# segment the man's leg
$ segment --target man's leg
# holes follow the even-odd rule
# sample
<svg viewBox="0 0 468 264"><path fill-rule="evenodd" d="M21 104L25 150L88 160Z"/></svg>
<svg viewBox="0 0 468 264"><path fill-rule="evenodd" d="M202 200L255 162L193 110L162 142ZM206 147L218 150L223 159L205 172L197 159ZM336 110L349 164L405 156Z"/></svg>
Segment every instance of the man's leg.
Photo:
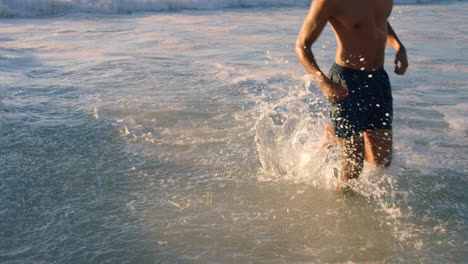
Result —
<svg viewBox="0 0 468 264"><path fill-rule="evenodd" d="M390 167L392 155L392 129L379 129L377 130L372 130L364 132L365 150L365 160L370 163L376 166L382 166L386 168Z"/></svg>
<svg viewBox="0 0 468 264"><path fill-rule="evenodd" d="M324 129L324 135L321 141L319 149L321 150L335 144L336 140L336 138L334 130L332 124L325 124Z"/></svg>
<svg viewBox="0 0 468 264"><path fill-rule="evenodd" d="M342 164L341 173L341 179L344 181L349 181L347 180L358 178L361 173L363 168L364 154L364 139L362 133L348 138L337 138L337 139L341 146L342 150L342 156L341 160Z"/></svg>

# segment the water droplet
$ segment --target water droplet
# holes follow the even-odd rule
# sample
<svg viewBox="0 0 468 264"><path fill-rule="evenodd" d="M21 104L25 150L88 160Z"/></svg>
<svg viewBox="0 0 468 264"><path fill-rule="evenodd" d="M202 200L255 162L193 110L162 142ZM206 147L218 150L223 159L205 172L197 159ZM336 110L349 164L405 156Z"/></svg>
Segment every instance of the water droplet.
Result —
<svg viewBox="0 0 468 264"><path fill-rule="evenodd" d="M167 245L169 243L166 241L157 241L159 246Z"/></svg>

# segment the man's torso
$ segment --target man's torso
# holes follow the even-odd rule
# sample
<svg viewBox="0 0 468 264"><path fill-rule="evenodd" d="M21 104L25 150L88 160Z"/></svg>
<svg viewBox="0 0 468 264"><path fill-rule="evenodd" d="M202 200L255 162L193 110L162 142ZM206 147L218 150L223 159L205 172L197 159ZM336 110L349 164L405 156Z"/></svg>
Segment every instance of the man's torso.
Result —
<svg viewBox="0 0 468 264"><path fill-rule="evenodd" d="M335 33L338 46L335 62L340 65L351 68L370 71L378 69L383 65L385 48L387 37L387 19L391 12L393 5L393 0L331 0L335 2L335 13L329 21Z"/></svg>

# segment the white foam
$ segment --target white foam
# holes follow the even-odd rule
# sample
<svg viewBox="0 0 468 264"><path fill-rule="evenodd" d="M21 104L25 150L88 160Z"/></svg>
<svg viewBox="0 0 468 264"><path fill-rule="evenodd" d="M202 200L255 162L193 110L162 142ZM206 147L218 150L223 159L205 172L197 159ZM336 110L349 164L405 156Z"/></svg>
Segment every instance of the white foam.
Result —
<svg viewBox="0 0 468 264"><path fill-rule="evenodd" d="M468 131L468 124L467 119L465 115L468 109L468 104L466 103L463 103L455 105L449 106L437 107L437 110L441 112L444 116L444 118L452 129L460 131Z"/></svg>
<svg viewBox="0 0 468 264"><path fill-rule="evenodd" d="M81 12L114 13L143 12L146 11L151 12L184 9L193 9L210 10L223 8L236 7L275 6L282 6L287 5L291 6L300 5L306 5L308 1L304 0L278 0L274 1L264 0L221 0L217 1L207 0L98 0L94 1L82 0L2 0L0 3L0 14L2 17L17 16L28 16L47 15L60 13Z"/></svg>
<svg viewBox="0 0 468 264"><path fill-rule="evenodd" d="M225 8L264 7L289 6L302 6L306 7L310 4L310 0L207 0L97 0L93 1L85 0L0 0L0 17L26 17L68 13L79 12L106 13L156 12L163 11L187 9L210 10ZM427 0L397 0L396 3L407 4L414 4L428 2Z"/></svg>

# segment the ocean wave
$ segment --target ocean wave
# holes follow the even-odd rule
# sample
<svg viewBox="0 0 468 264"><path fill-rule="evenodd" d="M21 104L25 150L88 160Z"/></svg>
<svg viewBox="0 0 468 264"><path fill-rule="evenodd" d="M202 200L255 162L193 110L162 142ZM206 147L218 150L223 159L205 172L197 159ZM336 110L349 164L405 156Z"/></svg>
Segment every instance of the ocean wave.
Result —
<svg viewBox="0 0 468 264"><path fill-rule="evenodd" d="M0 18L17 17L30 17L72 13L80 12L95 13L111 13L155 12L168 11L172 11L188 9L203 10L213 10L227 8L262 7L299 6L308 6L311 0L0 0ZM432 2L434 0L396 0L395 2L401 4L414 4Z"/></svg>

